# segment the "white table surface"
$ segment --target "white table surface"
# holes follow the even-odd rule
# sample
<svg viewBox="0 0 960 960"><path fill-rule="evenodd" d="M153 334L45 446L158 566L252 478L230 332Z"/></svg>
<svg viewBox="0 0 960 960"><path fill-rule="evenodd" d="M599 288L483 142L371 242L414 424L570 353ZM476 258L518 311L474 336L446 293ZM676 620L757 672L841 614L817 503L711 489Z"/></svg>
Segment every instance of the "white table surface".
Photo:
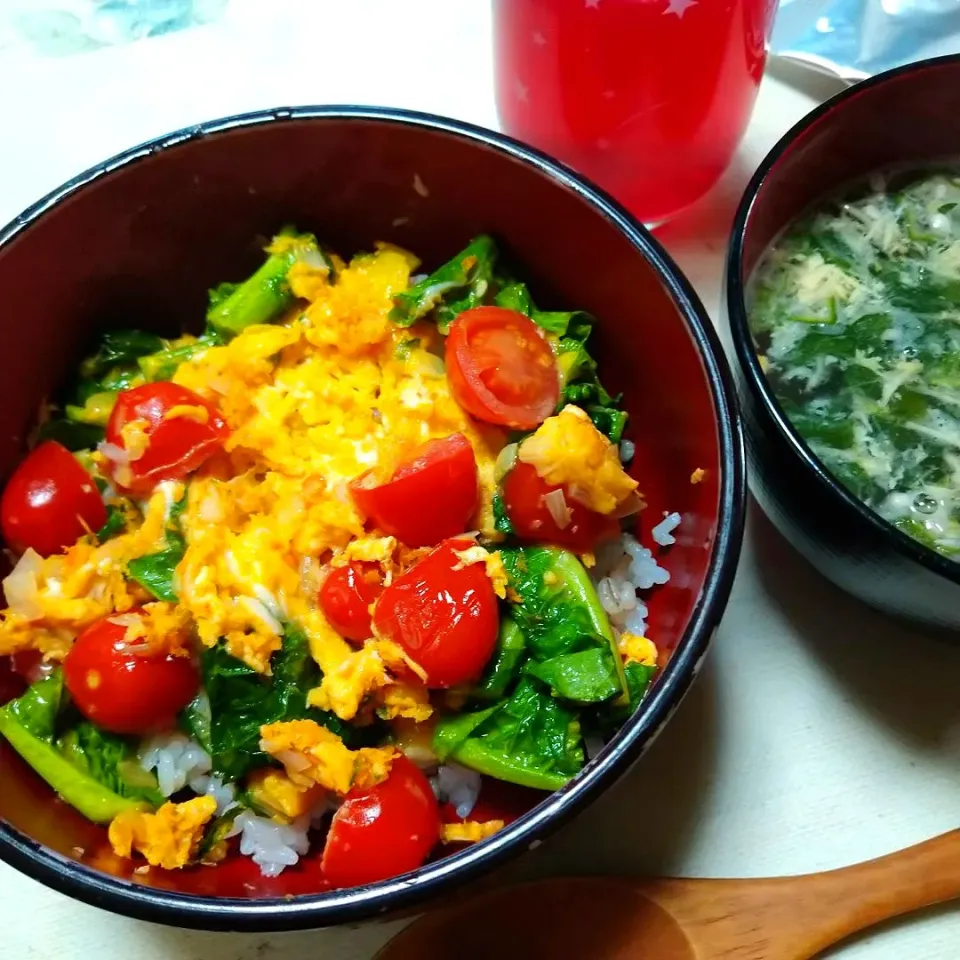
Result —
<svg viewBox="0 0 960 960"><path fill-rule="evenodd" d="M640 765L618 787L524 861L529 873L608 869L713 876L748 876L815 871L878 855L958 826L960 814L960 651L886 620L834 589L791 550L754 506L733 595L706 668L674 719ZM419 108L496 126L491 84L489 11L481 0L234 0L226 20L211 26L127 46L61 59L0 58L0 221L5 221L57 183L115 151L182 125L244 110L296 103L365 103ZM58 957L73 960L260 960L264 958L366 960L396 925L274 936L194 933L139 923L77 903L0 865L0 955L21 960ZM750 128L731 170L706 200L659 234L717 317L722 260L734 205L750 172L778 136L817 102L814 96L767 75ZM960 910L943 909L860 940L832 954L843 960L944 960L960 956Z"/></svg>

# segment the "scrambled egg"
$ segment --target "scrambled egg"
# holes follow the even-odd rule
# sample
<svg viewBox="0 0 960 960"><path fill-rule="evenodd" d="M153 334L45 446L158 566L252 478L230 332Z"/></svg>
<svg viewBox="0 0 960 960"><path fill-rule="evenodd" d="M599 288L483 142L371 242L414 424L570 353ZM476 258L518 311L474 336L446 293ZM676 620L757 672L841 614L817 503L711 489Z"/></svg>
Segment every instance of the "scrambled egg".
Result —
<svg viewBox="0 0 960 960"><path fill-rule="evenodd" d="M9 607L0 616L0 656L30 649L39 650L46 659L62 660L81 631L104 616L125 613L150 598L136 583L126 580L124 573L128 560L161 550L165 542L165 528L171 507L182 497L185 488L182 483L161 483L145 505L143 524L99 545L93 535L86 536L62 553L43 558L30 549L26 551L13 571L2 583Z"/></svg>
<svg viewBox="0 0 960 960"><path fill-rule="evenodd" d="M656 666L658 662L658 652L654 643L645 637L632 634L628 632L623 632L618 639L618 649L625 663L635 662L642 665L651 666Z"/></svg>
<svg viewBox="0 0 960 960"><path fill-rule="evenodd" d="M459 558L458 563L453 567L454 571L476 563L484 563L485 571L490 580L496 594L499 598L504 599L506 595L508 580L505 568L499 551L490 552L480 545L474 545L464 550L454 551Z"/></svg>
<svg viewBox="0 0 960 960"><path fill-rule="evenodd" d="M121 813L109 824L108 839L118 856L130 858L134 849L139 851L151 865L169 869L181 868L192 861L201 843L206 823L212 819L216 810L216 801L211 796L195 798L182 803L165 802L155 813L131 810Z"/></svg>
<svg viewBox="0 0 960 960"><path fill-rule="evenodd" d="M388 475L405 455L425 441L463 432L475 450L483 493L475 527L493 532L492 503L495 459L506 439L501 431L474 423L453 399L437 351L440 336L431 324L402 331L388 320L393 295L406 287L414 262L408 253L382 246L376 254L356 258L331 285L319 274L293 283L295 291L312 298L306 308L293 311L281 324L248 327L226 346L213 348L179 367L173 380L218 404L232 431L223 460L207 465L192 483L183 522L188 548L180 569L181 598L196 620L201 641L210 646L225 637L229 651L260 672L268 672L270 655L280 646L280 622L297 618L308 631L312 647L323 646L325 673L334 659L322 625L311 615L312 593L304 588L304 561L316 558L338 565L357 558L381 563L391 573L398 547L393 539L367 533L347 490L348 482L372 467ZM344 646L335 659L357 683L356 700L380 685L374 656L345 662L352 651ZM343 695L331 690L321 696L335 702ZM356 712L346 701L341 716Z"/></svg>
<svg viewBox="0 0 960 960"><path fill-rule="evenodd" d="M470 820L456 823L443 824L441 828L441 842L445 844L461 842L479 842L489 837L504 827L504 820L493 820L482 823Z"/></svg>
<svg viewBox="0 0 960 960"><path fill-rule="evenodd" d="M520 443L517 456L519 461L533 465L540 477L549 484L555 486L565 485L571 497L597 513L610 515L636 491L638 484L623 469L617 448L594 425L586 413L578 407L568 404L555 416L548 418L535 432Z"/></svg>
<svg viewBox="0 0 960 960"><path fill-rule="evenodd" d="M394 294L407 287L416 259L401 250L384 246L339 268L337 281L331 285L327 270L302 266L289 277L293 292L306 300L277 324L249 326L227 345L208 348L179 366L173 379L217 405L232 430L226 449L195 474L188 485L164 482L143 507L143 522L101 545L91 535L61 554L47 559L28 553L5 584L10 605L0 621L0 655L32 647L55 661L63 658L80 631L103 616L123 614L151 598L123 575L128 560L161 550L171 507L188 496L180 521L187 548L176 573L176 591L201 643L211 647L222 639L229 652L260 673L270 674L270 657L281 645L284 622L298 622L307 632L313 654L327 676L311 700L351 720L366 697L393 684L390 668L403 666L403 653L374 641L357 652L332 631L315 608L318 568L358 560L380 563L386 584L424 554L366 528L347 491L348 482L371 468L388 476L400 460L425 441L463 432L475 450L481 486L481 505L471 525L493 536L494 463L506 440L503 431L473 422L453 399L440 359L441 337L431 323L402 330L388 320ZM133 420L124 439L131 459L140 454L142 425ZM206 408L182 406L169 415L199 420ZM392 693L387 710L403 710ZM94 454L95 463L105 466L104 455Z"/></svg>
<svg viewBox="0 0 960 960"><path fill-rule="evenodd" d="M353 786L367 786L375 784L386 778L396 752L394 747L349 750L339 737L313 720L294 720L264 725L261 729L260 748L282 763L292 783L302 787L318 784L325 789L343 797Z"/></svg>
<svg viewBox="0 0 960 960"><path fill-rule="evenodd" d="M271 768L265 768L252 772L247 779L247 792L257 807L261 808L275 819L289 823L315 809L324 796L324 788L319 784L305 785L301 783L296 783L283 771Z"/></svg>

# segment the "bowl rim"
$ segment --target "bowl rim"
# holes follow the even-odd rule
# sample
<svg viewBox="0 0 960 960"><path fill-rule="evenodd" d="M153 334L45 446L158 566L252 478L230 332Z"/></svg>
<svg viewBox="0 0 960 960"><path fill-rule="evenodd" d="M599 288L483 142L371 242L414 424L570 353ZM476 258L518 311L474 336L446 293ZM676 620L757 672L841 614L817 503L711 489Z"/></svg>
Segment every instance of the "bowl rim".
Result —
<svg viewBox="0 0 960 960"><path fill-rule="evenodd" d="M306 929L360 921L400 910L461 885L538 843L545 834L560 826L612 784L650 745L679 704L700 667L727 602L737 568L746 517L745 446L735 386L716 331L695 291L663 248L636 219L606 193L545 154L499 133L461 121L403 109L346 105L309 105L254 111L193 125L135 146L75 176L24 211L0 231L0 246L7 244L38 219L90 183L177 145L255 125L308 121L338 120L400 124L455 137L521 162L581 197L630 241L635 250L650 263L678 307L704 368L714 408L721 473L714 543L701 590L670 663L640 709L571 782L485 842L429 864L410 874L364 887L286 898L237 899L178 893L114 877L52 851L0 819L0 858L29 876L67 895L130 917L187 928L221 931L272 932Z"/></svg>
<svg viewBox="0 0 960 960"><path fill-rule="evenodd" d="M902 532L850 493L832 474L787 417L761 368L749 327L746 307L745 284L742 280L743 250L755 203L771 172L814 125L833 113L842 114L847 103L860 96L869 96L874 89L928 70L960 65L960 54L951 54L910 63L863 80L829 98L798 121L778 140L765 157L750 180L738 206L733 223L725 270L725 294L728 324L735 353L748 390L773 424L779 439L813 476L820 489L840 507L855 516L881 538L885 538L898 553L952 582L960 584L960 560L953 560L937 552Z"/></svg>

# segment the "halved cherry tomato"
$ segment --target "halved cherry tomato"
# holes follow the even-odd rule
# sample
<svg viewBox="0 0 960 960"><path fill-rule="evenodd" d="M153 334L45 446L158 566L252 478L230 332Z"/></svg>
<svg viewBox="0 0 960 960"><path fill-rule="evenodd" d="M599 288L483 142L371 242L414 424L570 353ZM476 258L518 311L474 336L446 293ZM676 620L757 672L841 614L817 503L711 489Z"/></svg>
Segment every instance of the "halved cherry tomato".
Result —
<svg viewBox="0 0 960 960"><path fill-rule="evenodd" d="M11 549L21 554L30 547L42 556L49 556L71 545L86 532L98 530L106 522L107 512L93 479L67 449L55 441L45 441L37 446L17 467L7 484L0 502L0 520L5 541Z"/></svg>
<svg viewBox="0 0 960 960"><path fill-rule="evenodd" d="M479 496L477 466L472 446L463 434L456 433L448 437L429 441L417 449L411 457L400 465L387 482L377 485L373 471L365 473L350 484L351 493L358 509L380 529L411 547L429 546L463 532L477 508Z"/></svg>
<svg viewBox="0 0 960 960"><path fill-rule="evenodd" d="M92 624L81 633L65 658L63 666L65 685L80 712L96 724L113 732L125 734L142 734L171 723L177 714L196 694L199 684L197 669L189 658L167 654L136 653L123 642L127 627L105 618Z"/></svg>
<svg viewBox="0 0 960 960"><path fill-rule="evenodd" d="M333 628L346 639L361 642L372 636L372 629L370 607L383 590L379 568L372 564L352 563L346 566L332 569L320 588L318 597L321 608L327 620Z"/></svg>
<svg viewBox="0 0 960 960"><path fill-rule="evenodd" d="M558 544L582 551L590 550L601 540L615 537L619 529L616 520L592 511L565 492L565 501L570 514L570 522L561 528L550 512L544 501L545 494L565 488L547 484L537 473L533 465L521 462L515 465L503 480L502 488L504 505L518 537L528 540Z"/></svg>
<svg viewBox="0 0 960 960"><path fill-rule="evenodd" d="M560 389L558 370L553 352L541 329L531 320L519 312L499 307L484 306L463 311L451 325L445 348L446 370L452 393L461 406L475 417L483 421L520 430L531 430L553 413L559 401Z"/></svg>
<svg viewBox="0 0 960 960"><path fill-rule="evenodd" d="M448 688L473 681L480 675L495 647L498 627L497 599L483 563L474 563L464 566L458 553L475 545L470 539L452 539L441 544L415 566L385 589L376 605L373 619L377 634L398 643L427 674L427 687Z"/></svg>
<svg viewBox="0 0 960 960"><path fill-rule="evenodd" d="M413 870L422 865L439 839L440 821L438 805L428 779L412 762L400 754L394 758L388 777L376 786L351 790L333 816L323 854L322 867L325 879L334 888L352 887L388 879Z"/></svg>
<svg viewBox="0 0 960 960"><path fill-rule="evenodd" d="M120 393L107 424L106 439L110 444L126 449L122 428L133 421L142 421L148 445L141 455L128 461L129 474L123 469L113 469L118 485L130 490L148 490L163 480L180 479L193 472L222 447L229 434L229 429L216 407L189 389L169 382L147 383Z"/></svg>

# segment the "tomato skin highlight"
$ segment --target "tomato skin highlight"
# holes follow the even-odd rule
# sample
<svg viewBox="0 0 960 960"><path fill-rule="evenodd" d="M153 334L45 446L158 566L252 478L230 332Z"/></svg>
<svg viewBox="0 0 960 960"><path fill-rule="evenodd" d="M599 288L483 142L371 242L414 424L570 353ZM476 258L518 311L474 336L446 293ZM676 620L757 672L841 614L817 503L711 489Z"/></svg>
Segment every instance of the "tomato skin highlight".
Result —
<svg viewBox="0 0 960 960"><path fill-rule="evenodd" d="M78 709L87 719L112 732L124 734L142 734L172 724L177 713L194 697L200 685L196 667L189 658L167 654L138 654L126 649L123 640L127 627L105 618L87 627L79 636L63 662L64 683Z"/></svg>
<svg viewBox="0 0 960 960"><path fill-rule="evenodd" d="M0 520L6 545L19 554L30 548L45 558L73 544L88 531L97 531L107 520L107 511L93 479L67 449L55 441L45 441L37 446L18 466L5 487L0 504Z"/></svg>
<svg viewBox="0 0 960 960"><path fill-rule="evenodd" d="M521 313L500 307L484 306L464 311L454 321L446 338L445 359L448 381L455 399L470 414L482 421L519 430L532 430L555 411L560 397L559 373L552 349L538 326Z"/></svg>
<svg viewBox="0 0 960 960"><path fill-rule="evenodd" d="M419 769L401 753L394 757L388 777L376 786L351 790L333 816L323 854L322 867L325 880L334 888L353 887L385 880L416 869L423 864L439 840L440 816L438 805L429 781Z"/></svg>
<svg viewBox="0 0 960 960"><path fill-rule="evenodd" d="M141 457L128 461L129 477L125 476L126 483L120 483L116 474L124 472L114 467L114 480L125 489L135 491L148 491L160 481L183 478L197 469L208 459L222 448L229 435L227 424L216 407L189 389L166 381L144 384L119 394L106 428L106 441L125 450L122 428L133 421L143 421L148 444ZM167 420L166 415L176 407L198 408L196 413L202 418L201 410L206 411L205 422L191 416L177 416Z"/></svg>
<svg viewBox="0 0 960 960"><path fill-rule="evenodd" d="M456 569L462 562L457 552L476 546L472 540L461 538L446 541L384 590L374 610L374 628L378 635L396 642L427 674L426 685L431 688L448 688L473 681L480 676L495 647L498 627L497 599L483 563L475 563Z"/></svg>
<svg viewBox="0 0 960 960"><path fill-rule="evenodd" d="M351 494L360 512L385 533L412 547L431 546L447 538L464 532L479 503L478 470L472 446L461 432L445 438L427 441L399 466L387 482L371 486L372 472L365 473L350 484Z"/></svg>
<svg viewBox="0 0 960 960"><path fill-rule="evenodd" d="M528 463L517 463L503 480L502 487L504 506L517 536L526 540L550 543L581 551L589 551L601 540L615 537L620 529L615 519L597 513L575 500L560 486L549 485L538 475L533 465ZM570 516L570 523L562 529L553 518L543 499L547 493L563 489Z"/></svg>
<svg viewBox="0 0 960 960"><path fill-rule="evenodd" d="M350 563L346 566L332 569L318 592L319 603L326 619L333 628L347 640L361 642L372 636L372 621L370 607L382 592L383 588L378 568L371 564Z"/></svg>

